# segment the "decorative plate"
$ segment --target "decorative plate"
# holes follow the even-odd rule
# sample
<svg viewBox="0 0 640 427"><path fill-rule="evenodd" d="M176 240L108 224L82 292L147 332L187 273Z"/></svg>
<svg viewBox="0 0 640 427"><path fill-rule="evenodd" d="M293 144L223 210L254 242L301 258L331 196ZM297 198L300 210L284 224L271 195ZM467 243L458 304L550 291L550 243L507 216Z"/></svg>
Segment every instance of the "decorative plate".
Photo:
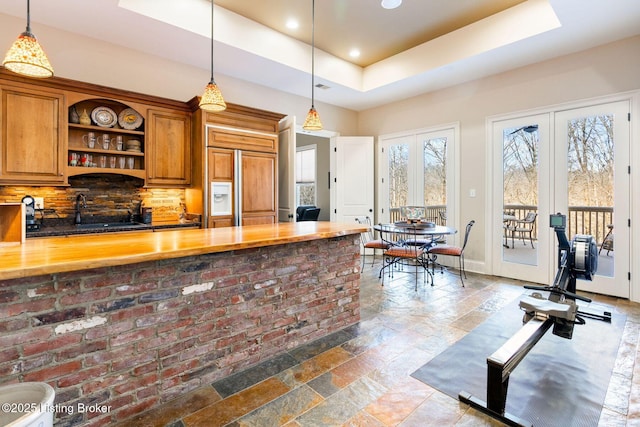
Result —
<svg viewBox="0 0 640 427"><path fill-rule="evenodd" d="M123 129L132 130L136 129L141 126L143 122L143 118L138 112L131 108L123 109L118 116L118 123Z"/></svg>
<svg viewBox="0 0 640 427"><path fill-rule="evenodd" d="M92 110L91 115L92 120L100 127L113 127L117 122L117 116L115 112L110 108L104 106L100 106Z"/></svg>

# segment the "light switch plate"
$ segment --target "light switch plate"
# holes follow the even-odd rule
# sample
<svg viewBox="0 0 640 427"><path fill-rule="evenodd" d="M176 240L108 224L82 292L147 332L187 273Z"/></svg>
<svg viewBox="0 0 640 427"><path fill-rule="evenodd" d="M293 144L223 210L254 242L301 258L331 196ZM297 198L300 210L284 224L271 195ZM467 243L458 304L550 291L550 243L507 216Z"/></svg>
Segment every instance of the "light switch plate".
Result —
<svg viewBox="0 0 640 427"><path fill-rule="evenodd" d="M34 197L35 210L36 209L44 209L44 198L42 197Z"/></svg>
<svg viewBox="0 0 640 427"><path fill-rule="evenodd" d="M473 198L476 197L476 190L474 189L470 189L469 192L469 197Z"/></svg>

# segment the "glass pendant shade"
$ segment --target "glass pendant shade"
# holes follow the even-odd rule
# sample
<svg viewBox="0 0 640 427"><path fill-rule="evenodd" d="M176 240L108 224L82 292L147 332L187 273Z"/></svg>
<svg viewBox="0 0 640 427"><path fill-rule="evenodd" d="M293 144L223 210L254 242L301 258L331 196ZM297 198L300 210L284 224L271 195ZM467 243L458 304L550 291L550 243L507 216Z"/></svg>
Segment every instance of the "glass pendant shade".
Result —
<svg viewBox="0 0 640 427"><path fill-rule="evenodd" d="M3 62L3 66L9 70L18 74L38 78L47 78L53 76L54 71L46 55L33 34L29 30L20 34L7 53Z"/></svg>
<svg viewBox="0 0 640 427"><path fill-rule="evenodd" d="M227 106L224 100L221 92L216 84L213 80L208 83L202 96L200 100L199 107L204 110L207 111L217 112L225 110Z"/></svg>
<svg viewBox="0 0 640 427"><path fill-rule="evenodd" d="M214 53L214 1L211 0L211 32L210 59L211 63L210 66L211 76L210 81L205 88L205 90L200 100L199 107L203 110L213 112L219 112L225 110L227 107L221 92L214 80L214 59L213 61Z"/></svg>
<svg viewBox="0 0 640 427"><path fill-rule="evenodd" d="M303 129L309 131L318 131L322 130L322 124L320 120L319 116L315 108L312 106L310 109L303 125Z"/></svg>

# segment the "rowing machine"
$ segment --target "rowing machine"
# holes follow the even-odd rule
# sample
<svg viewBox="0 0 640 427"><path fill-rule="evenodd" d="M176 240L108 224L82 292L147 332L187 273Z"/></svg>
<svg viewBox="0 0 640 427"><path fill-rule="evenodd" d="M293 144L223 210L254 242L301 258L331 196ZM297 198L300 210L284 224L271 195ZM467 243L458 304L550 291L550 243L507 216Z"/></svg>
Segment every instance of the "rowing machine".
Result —
<svg viewBox="0 0 640 427"><path fill-rule="evenodd" d="M554 229L558 242L558 256L559 266L553 284L549 286L525 286L525 289L537 291L523 297L518 304L525 313L523 317L524 326L500 348L487 358L487 402L463 391L459 393L459 400L511 426L533 426L530 422L505 412L509 378L511 373L548 330L553 326L553 334L571 340L575 324L585 324L584 316L611 322L611 312L595 313L579 310L576 300L590 303L590 299L576 294L576 279L592 280L597 270L597 246L593 237L588 235L577 235L569 242L566 235L566 216L559 214L550 215L550 226ZM546 298L541 292L547 292Z"/></svg>

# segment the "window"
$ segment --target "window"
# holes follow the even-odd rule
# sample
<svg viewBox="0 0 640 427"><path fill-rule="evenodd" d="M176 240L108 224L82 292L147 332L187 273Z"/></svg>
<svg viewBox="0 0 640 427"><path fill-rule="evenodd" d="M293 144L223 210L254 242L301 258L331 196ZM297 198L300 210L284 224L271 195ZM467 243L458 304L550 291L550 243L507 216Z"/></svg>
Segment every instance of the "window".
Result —
<svg viewBox="0 0 640 427"><path fill-rule="evenodd" d="M296 152L296 206L307 205L316 205L316 144L297 147Z"/></svg>
<svg viewBox="0 0 640 427"><path fill-rule="evenodd" d="M426 216L428 220L441 225L456 224L454 203L457 189L455 179L455 136L458 128L446 127L441 129L428 130L396 136L382 137L381 180L383 184L379 197L382 202L381 211L384 215L383 220L395 221L401 219L400 208L404 206L426 206Z"/></svg>

